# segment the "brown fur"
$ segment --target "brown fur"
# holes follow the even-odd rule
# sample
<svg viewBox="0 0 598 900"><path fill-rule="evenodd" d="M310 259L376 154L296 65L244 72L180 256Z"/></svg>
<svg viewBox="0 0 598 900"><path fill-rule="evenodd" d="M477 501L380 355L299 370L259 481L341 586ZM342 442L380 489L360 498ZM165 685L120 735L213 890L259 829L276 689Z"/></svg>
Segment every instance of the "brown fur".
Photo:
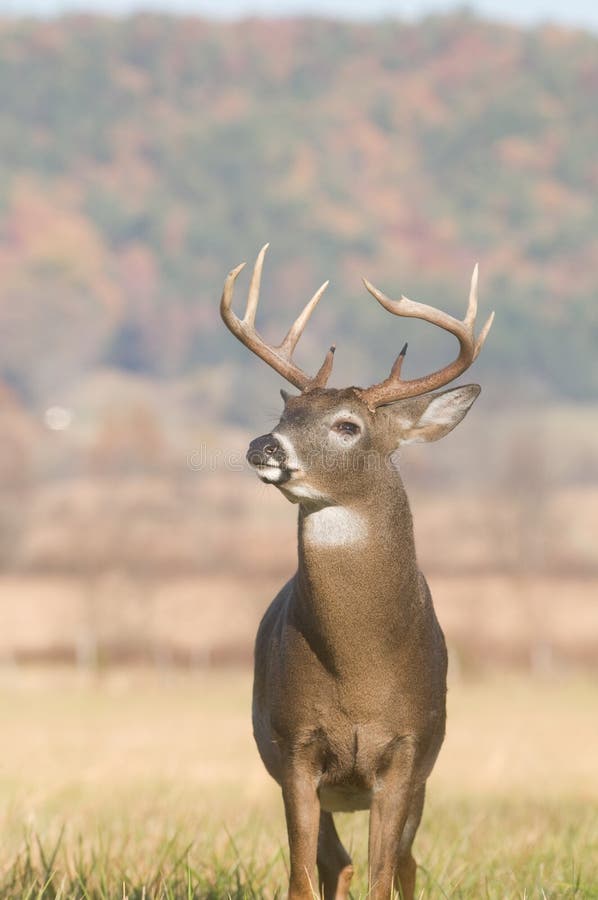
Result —
<svg viewBox="0 0 598 900"><path fill-rule="evenodd" d="M434 612L430 591L416 561L411 512L398 469L390 457L402 441L438 439L462 419L480 391L475 385L451 391L404 400L371 412L354 389L312 391L287 400L282 418L274 433L293 446L302 465L278 487L290 500L299 503L298 570L274 600L262 620L256 640L253 709L254 735L265 766L282 788L287 821L291 863L289 899L312 900L319 885L324 900L348 898L352 862L336 835L331 811L370 808L369 871L371 900L389 900L394 889L406 900L414 897L415 865L410 849L422 814L424 788L444 738L447 657L443 635ZM349 524L348 541L314 539L312 524L326 507L337 507ZM335 430L340 412L363 425L358 439L339 437ZM298 496L306 485L312 497ZM360 523L355 535L351 533L351 522Z"/></svg>

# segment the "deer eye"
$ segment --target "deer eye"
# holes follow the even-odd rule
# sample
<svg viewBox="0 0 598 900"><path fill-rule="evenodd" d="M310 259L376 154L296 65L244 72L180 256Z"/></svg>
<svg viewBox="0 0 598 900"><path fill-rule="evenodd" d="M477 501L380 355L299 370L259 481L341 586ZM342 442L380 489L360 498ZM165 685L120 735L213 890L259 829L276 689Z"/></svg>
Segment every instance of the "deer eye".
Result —
<svg viewBox="0 0 598 900"><path fill-rule="evenodd" d="M344 420L337 422L332 426L333 430L342 435L351 435L353 436L359 434L360 430L360 426L355 422L347 420Z"/></svg>

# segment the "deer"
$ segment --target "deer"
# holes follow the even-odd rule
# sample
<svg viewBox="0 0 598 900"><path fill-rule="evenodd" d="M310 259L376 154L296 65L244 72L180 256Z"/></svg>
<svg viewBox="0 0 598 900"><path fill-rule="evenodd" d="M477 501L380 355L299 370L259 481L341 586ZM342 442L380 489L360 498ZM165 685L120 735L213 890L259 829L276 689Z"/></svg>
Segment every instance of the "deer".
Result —
<svg viewBox="0 0 598 900"><path fill-rule="evenodd" d="M225 280L220 309L225 324L235 337L301 393L281 392L285 408L274 430L251 441L246 460L264 484L274 485L287 500L298 505L298 568L264 613L255 641L252 716L254 737L265 768L281 787L289 842L289 900L348 900L354 865L337 834L333 813L369 809L368 896L372 900L413 900L417 871L411 848L423 813L425 786L445 737L447 650L426 580L418 566L410 507L397 462L397 452L403 445L440 440L463 419L482 389L476 383L439 391L471 366L485 342L494 317L492 313L476 340L474 330L477 309L478 267L473 270L467 313L462 321L434 307L402 297L393 301L364 278L366 289L391 315L421 319L453 334L459 342L459 354L450 364L426 376L405 380L400 376L408 345L404 344L386 380L368 387L327 388L336 347L331 346L316 376L309 377L293 360L293 351L328 283L320 286L277 347L265 342L254 327L267 243L258 255L251 278L244 317L240 320L231 308L235 282L245 263L232 270Z"/></svg>

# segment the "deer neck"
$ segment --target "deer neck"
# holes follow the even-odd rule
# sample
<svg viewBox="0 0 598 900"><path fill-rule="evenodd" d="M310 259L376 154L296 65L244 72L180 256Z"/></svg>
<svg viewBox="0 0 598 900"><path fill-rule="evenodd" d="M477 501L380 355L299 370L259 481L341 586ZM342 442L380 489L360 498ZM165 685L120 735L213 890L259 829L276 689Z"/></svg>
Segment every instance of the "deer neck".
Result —
<svg viewBox="0 0 598 900"><path fill-rule="evenodd" d="M379 656L381 648L390 641L394 648L409 627L418 594L418 572L414 543L412 519L406 494L398 474L391 484L379 485L355 503L318 508L301 505L299 513L299 563L297 576L296 613L300 627L310 642L317 644L318 655L327 657L330 668L346 674L347 667L358 669L362 663L367 664L369 648Z"/></svg>

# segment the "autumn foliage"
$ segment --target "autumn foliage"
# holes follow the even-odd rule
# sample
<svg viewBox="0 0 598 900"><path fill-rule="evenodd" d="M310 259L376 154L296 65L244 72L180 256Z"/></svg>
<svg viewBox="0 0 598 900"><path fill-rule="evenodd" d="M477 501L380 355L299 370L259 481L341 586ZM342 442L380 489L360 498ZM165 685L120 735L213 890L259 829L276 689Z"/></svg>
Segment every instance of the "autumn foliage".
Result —
<svg viewBox="0 0 598 900"><path fill-rule="evenodd" d="M361 382L381 376L380 366L412 332L402 324L387 322L365 294L359 276L365 274L390 294L402 292L462 313L472 264L480 260L483 310L497 309L495 329L479 364L484 380L550 397L590 398L597 391L595 265L598 252L596 192L598 38L554 27L525 30L489 23L464 13L409 24L388 20L366 25L317 20L248 21L225 23L145 14L123 19L77 16L46 20L6 20L0 27L0 374L27 403L47 403L91 370L106 368L176 379L228 367L231 391L217 398L218 416L247 418L244 409L262 395L265 377L221 328L216 307L223 277L240 259L251 258L268 238L273 244L264 288L269 332L280 335L297 308L326 277L333 284L305 344L306 365L320 359L323 345L337 339L339 378ZM416 375L454 348L415 326L408 364ZM198 408L214 401L213 384L198 394ZM251 386L242 372L252 365Z"/></svg>

